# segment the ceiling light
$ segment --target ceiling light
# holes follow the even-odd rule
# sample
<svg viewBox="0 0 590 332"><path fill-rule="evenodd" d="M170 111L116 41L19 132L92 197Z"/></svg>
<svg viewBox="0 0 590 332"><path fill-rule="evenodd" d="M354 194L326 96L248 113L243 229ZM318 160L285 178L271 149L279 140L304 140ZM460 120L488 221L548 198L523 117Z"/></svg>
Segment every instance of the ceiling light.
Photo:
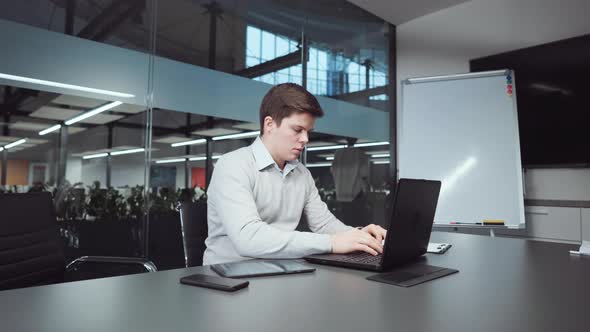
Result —
<svg viewBox="0 0 590 332"><path fill-rule="evenodd" d="M43 130L38 133L40 135L44 135L60 129L61 128L61 124L58 124Z"/></svg>
<svg viewBox="0 0 590 332"><path fill-rule="evenodd" d="M324 158L327 160L334 160L334 156L329 156Z"/></svg>
<svg viewBox="0 0 590 332"><path fill-rule="evenodd" d="M119 101L115 101L103 105L99 107L84 113L73 118L64 122L68 126L87 118L88 118L95 115L113 108L122 104L124 104L123 103Z"/></svg>
<svg viewBox="0 0 590 332"><path fill-rule="evenodd" d="M0 147L0 152L4 150L4 148L2 147Z"/></svg>
<svg viewBox="0 0 590 332"><path fill-rule="evenodd" d="M18 145L22 144L26 142L26 139L21 139L16 141L5 145L4 147L5 149L9 149Z"/></svg>
<svg viewBox="0 0 590 332"><path fill-rule="evenodd" d="M81 157L84 159L89 159L100 158L108 156L108 153L104 152L106 153L100 153L96 154L88 155Z"/></svg>
<svg viewBox="0 0 590 332"><path fill-rule="evenodd" d="M377 142L365 143L354 144L354 147L368 147L373 146L388 145L389 143L390 142L382 141L381 142Z"/></svg>
<svg viewBox="0 0 590 332"><path fill-rule="evenodd" d="M130 98L135 97L135 95L131 94L112 91L92 88L81 86L62 83L51 81L37 79L21 76L12 75L0 73L0 79L5 79L24 82L43 85L69 89L100 94L107 95L115 97Z"/></svg>
<svg viewBox="0 0 590 332"><path fill-rule="evenodd" d="M389 153L385 153L383 154L371 154L371 157L377 158L390 157L390 154Z"/></svg>
<svg viewBox="0 0 590 332"><path fill-rule="evenodd" d="M325 146L309 147L305 150L310 151L314 151L329 150L345 148L348 146L346 145L328 145L330 146Z"/></svg>
<svg viewBox="0 0 590 332"><path fill-rule="evenodd" d="M136 153L143 152L146 150L143 148L135 148L137 149L132 149L116 151L111 152L110 155L114 156L118 155L122 155Z"/></svg>
<svg viewBox="0 0 590 332"><path fill-rule="evenodd" d="M171 144L172 147L184 146L189 145L202 144L206 143L206 139L195 139L197 140L192 140L181 142Z"/></svg>
<svg viewBox="0 0 590 332"><path fill-rule="evenodd" d="M328 167L332 165L331 163L310 163L312 164L307 164L306 166L307 168L318 167Z"/></svg>
<svg viewBox="0 0 590 332"><path fill-rule="evenodd" d="M372 161L373 164L388 164L391 162L388 160L379 160L375 161Z"/></svg>
<svg viewBox="0 0 590 332"><path fill-rule="evenodd" d="M195 157L189 158L189 161L203 161L207 159L206 156L197 156L199 157ZM220 157L222 156L220 155L215 155L210 158L214 160L221 158Z"/></svg>
<svg viewBox="0 0 590 332"><path fill-rule="evenodd" d="M172 163L182 162L186 161L186 158L180 158L176 159L172 159L162 160L157 160L156 162L157 164Z"/></svg>
<svg viewBox="0 0 590 332"><path fill-rule="evenodd" d="M251 132L247 132L235 134L231 134L227 135L213 137L212 140L217 141L217 140L236 139L241 138L254 137L259 135L261 133L258 131L253 131Z"/></svg>

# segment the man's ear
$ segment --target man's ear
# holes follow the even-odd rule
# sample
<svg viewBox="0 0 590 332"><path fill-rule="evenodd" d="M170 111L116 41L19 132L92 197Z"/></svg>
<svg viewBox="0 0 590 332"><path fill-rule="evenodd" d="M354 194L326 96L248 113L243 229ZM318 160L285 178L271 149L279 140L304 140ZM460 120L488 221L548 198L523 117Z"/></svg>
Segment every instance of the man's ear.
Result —
<svg viewBox="0 0 590 332"><path fill-rule="evenodd" d="M264 119L263 124L264 122L264 129L263 127L264 133L270 132L273 128L274 128L275 124L274 120L270 116L266 116Z"/></svg>

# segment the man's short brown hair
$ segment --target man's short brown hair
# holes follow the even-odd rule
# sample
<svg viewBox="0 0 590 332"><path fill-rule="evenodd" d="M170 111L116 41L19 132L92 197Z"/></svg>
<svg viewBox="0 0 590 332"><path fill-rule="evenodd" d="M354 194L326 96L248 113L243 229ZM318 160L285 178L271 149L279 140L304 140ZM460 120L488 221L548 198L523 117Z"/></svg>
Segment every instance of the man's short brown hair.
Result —
<svg viewBox="0 0 590 332"><path fill-rule="evenodd" d="M265 117L269 116L280 126L283 119L288 117L294 113L307 113L311 115L315 118L321 118L324 113L318 101L313 95L300 85L292 83L283 83L272 87L263 98L260 109L260 131L262 136L264 132L264 121Z"/></svg>

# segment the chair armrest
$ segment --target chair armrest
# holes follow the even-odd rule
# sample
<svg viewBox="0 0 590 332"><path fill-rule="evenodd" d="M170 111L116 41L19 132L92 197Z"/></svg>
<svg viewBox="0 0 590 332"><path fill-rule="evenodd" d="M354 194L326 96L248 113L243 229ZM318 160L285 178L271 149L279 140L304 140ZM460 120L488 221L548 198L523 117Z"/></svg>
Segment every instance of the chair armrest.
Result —
<svg viewBox="0 0 590 332"><path fill-rule="evenodd" d="M77 265L87 262L99 263L134 264L141 265L145 268L147 272L154 272L158 271L154 263L146 259L135 257L127 257L105 256L83 256L76 259L69 263L66 267L66 271L70 271L74 269Z"/></svg>

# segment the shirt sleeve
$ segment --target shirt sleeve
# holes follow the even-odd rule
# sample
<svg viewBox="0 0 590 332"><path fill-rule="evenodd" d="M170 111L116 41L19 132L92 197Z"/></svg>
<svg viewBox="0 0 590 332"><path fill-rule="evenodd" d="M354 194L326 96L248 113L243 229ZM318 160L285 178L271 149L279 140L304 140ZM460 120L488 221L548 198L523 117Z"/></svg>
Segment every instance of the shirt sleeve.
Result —
<svg viewBox="0 0 590 332"><path fill-rule="evenodd" d="M280 230L261 220L255 203L253 190L255 175L243 161L236 163L221 158L218 162L213 173L208 194L208 204L216 211L227 234L239 255L254 258L298 258L313 254L331 252L331 240L329 235L304 232Z"/></svg>
<svg viewBox="0 0 590 332"><path fill-rule="evenodd" d="M315 233L326 234L332 234L350 230L354 228L346 225L336 218L329 210L326 204L321 200L313 178L309 170L306 169L307 192L307 196L304 208L304 212L307 219L309 228Z"/></svg>

